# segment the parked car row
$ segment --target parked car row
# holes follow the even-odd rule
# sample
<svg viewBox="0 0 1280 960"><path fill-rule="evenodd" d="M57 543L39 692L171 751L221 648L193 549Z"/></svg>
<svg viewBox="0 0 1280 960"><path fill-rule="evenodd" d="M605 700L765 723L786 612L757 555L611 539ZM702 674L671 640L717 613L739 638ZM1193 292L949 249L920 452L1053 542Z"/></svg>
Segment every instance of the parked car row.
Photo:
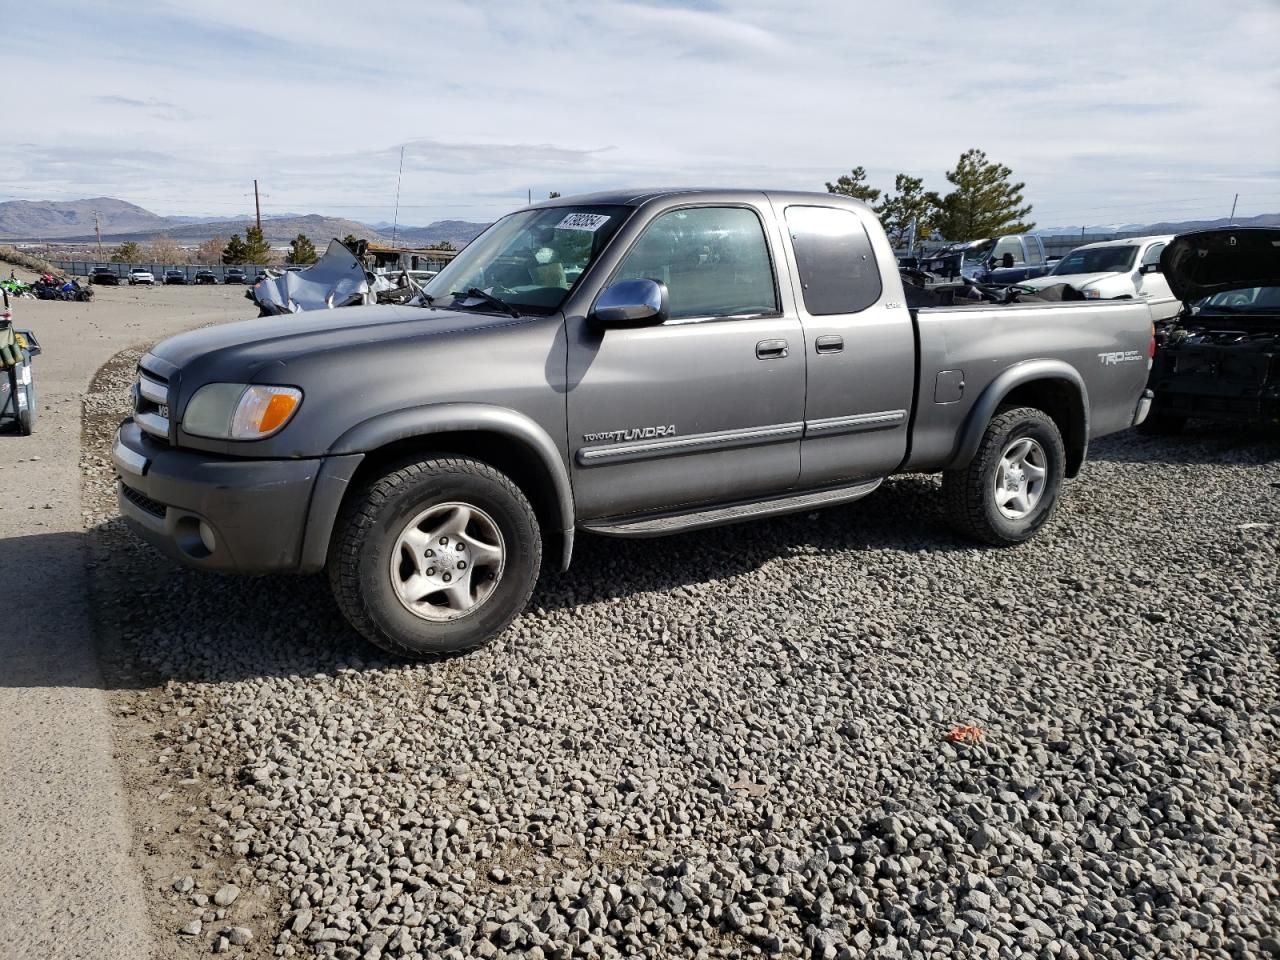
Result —
<svg viewBox="0 0 1280 960"><path fill-rule="evenodd" d="M213 285L221 282L227 284L248 284L250 280L246 270L240 267L230 267L225 270L223 278L220 282L217 273L208 267L200 268L189 278L187 270L174 267L164 271L160 281L166 285L184 285L190 283L201 285ZM107 266L98 266L93 269L88 282L95 285L119 285L121 280L126 279L129 285L154 285L157 281L155 274L150 269L143 267L131 267L126 277L122 278L117 269ZM258 270L253 282L263 278L266 274Z"/></svg>

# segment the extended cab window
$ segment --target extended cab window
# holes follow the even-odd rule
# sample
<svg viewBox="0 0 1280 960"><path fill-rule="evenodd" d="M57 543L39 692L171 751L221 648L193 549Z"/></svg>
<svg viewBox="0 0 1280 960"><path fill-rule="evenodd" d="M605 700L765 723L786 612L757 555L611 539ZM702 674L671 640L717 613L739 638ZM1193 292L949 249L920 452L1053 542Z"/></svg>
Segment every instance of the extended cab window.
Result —
<svg viewBox="0 0 1280 960"><path fill-rule="evenodd" d="M1040 243L1037 237L1026 236L1024 240L1026 248L1026 259L1028 264L1039 264L1043 262Z"/></svg>
<svg viewBox="0 0 1280 960"><path fill-rule="evenodd" d="M1155 264L1159 264L1161 255L1166 244L1161 242L1150 245L1143 255L1141 265L1144 266Z"/></svg>
<svg viewBox="0 0 1280 960"><path fill-rule="evenodd" d="M796 258L806 311L811 315L818 316L859 312L874 304L880 297L882 287L879 270L868 234L857 215L850 210L815 206L789 206L784 213Z"/></svg>
<svg viewBox="0 0 1280 960"><path fill-rule="evenodd" d="M705 207L673 210L654 219L624 258L612 280L649 279L665 283L669 292L669 317L679 319L776 313L778 306L773 271L761 223L755 212L745 208Z"/></svg>

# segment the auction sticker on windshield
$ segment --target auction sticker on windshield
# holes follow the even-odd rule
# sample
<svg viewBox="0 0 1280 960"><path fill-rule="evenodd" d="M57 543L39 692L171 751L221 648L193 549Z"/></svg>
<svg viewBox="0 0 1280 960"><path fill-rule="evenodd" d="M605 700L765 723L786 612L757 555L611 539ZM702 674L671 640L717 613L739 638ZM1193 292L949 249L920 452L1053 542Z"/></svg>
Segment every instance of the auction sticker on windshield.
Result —
<svg viewBox="0 0 1280 960"><path fill-rule="evenodd" d="M610 220L610 216L604 214L574 213L566 216L555 226L559 229L594 232Z"/></svg>

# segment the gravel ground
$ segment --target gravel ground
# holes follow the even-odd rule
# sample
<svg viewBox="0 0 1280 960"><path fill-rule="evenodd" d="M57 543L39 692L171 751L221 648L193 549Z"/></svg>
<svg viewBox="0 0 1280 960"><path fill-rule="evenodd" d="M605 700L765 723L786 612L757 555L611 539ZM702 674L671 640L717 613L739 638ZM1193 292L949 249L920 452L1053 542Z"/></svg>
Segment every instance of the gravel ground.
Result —
<svg viewBox="0 0 1280 960"><path fill-rule="evenodd" d="M1168 441L1126 434L1099 442L1050 528L1015 550L976 549L946 531L933 478L899 477L859 505L658 541L582 540L573 572L543 579L529 610L489 649L425 666L389 661L343 626L320 578L223 579L175 568L130 538L113 519L107 440L122 411L135 353L104 369L87 407L85 504L95 540L95 599L136 824L167 956L500 957L1258 957L1280 955L1277 856L1278 599L1275 572L1280 529L1280 441L1202 428ZM981 729L975 742L949 743L943 735L963 724Z"/></svg>

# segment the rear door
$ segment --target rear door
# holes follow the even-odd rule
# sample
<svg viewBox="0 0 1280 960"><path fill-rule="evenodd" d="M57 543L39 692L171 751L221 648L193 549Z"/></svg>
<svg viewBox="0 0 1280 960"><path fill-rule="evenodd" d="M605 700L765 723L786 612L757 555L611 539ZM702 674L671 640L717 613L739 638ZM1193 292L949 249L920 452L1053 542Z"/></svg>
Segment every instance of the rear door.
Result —
<svg viewBox="0 0 1280 960"><path fill-rule="evenodd" d="M808 376L804 415L805 433L801 449L801 485L805 487L886 475L905 458L909 418L915 384L915 348L913 323L905 303L888 301L886 293L900 289L894 259L881 229L869 212L843 207L792 203L782 210L793 268L800 284L796 297L808 358Z"/></svg>
<svg viewBox="0 0 1280 960"><path fill-rule="evenodd" d="M663 325L599 330L584 316L567 315L569 445L578 518L589 519L742 499L783 491L795 485L799 472L805 389L804 339L788 287L784 298L774 266L781 251L763 195L757 203L731 202L664 207L622 232L615 242L627 248L605 284L641 277L665 283L669 293L670 317Z"/></svg>

